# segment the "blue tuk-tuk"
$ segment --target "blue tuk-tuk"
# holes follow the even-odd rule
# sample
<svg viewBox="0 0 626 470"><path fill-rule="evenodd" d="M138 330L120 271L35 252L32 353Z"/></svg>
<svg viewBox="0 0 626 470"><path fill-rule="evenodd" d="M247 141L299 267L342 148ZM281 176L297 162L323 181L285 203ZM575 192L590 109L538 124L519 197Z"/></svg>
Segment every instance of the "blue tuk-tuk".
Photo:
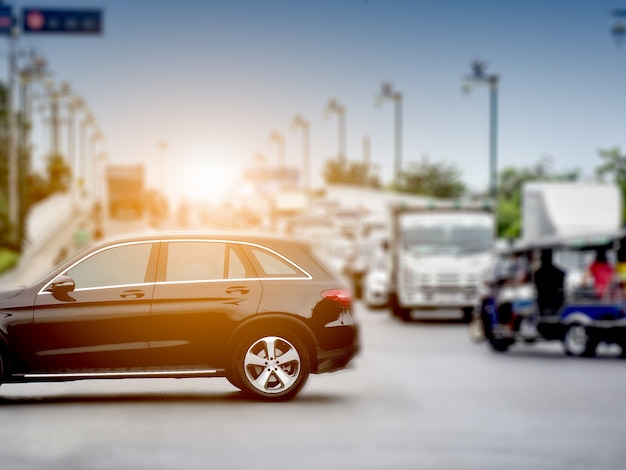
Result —
<svg viewBox="0 0 626 470"><path fill-rule="evenodd" d="M621 347L622 357L626 357L626 284L620 276L620 268L626 264L626 231L607 234L590 234L565 238L551 237L527 243L514 244L499 254L494 273L470 326L470 335L474 341L486 340L494 351L504 352L517 342L529 344L547 340L561 341L568 356L594 357L599 343L616 344ZM593 280L585 273L594 256L599 251L608 254L608 263L613 269L608 286L601 295L594 289ZM540 269L542 262L546 266L551 263L555 267L552 278L545 275L546 269Z"/></svg>

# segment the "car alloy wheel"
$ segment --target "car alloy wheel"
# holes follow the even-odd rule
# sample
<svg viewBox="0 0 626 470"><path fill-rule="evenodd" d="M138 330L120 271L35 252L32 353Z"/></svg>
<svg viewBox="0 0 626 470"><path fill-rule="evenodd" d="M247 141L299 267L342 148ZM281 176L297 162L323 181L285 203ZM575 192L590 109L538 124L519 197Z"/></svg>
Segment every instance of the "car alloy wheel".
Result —
<svg viewBox="0 0 626 470"><path fill-rule="evenodd" d="M246 394L270 400L284 400L292 398L301 390L307 380L310 373L310 360L307 348L298 338L279 334L269 334L250 337L246 340L241 342L235 357L235 367L234 371L237 383Z"/></svg>
<svg viewBox="0 0 626 470"><path fill-rule="evenodd" d="M579 323L573 323L567 327L563 340L563 344L567 355L583 357L593 356L595 353L596 345L589 336L586 326Z"/></svg>

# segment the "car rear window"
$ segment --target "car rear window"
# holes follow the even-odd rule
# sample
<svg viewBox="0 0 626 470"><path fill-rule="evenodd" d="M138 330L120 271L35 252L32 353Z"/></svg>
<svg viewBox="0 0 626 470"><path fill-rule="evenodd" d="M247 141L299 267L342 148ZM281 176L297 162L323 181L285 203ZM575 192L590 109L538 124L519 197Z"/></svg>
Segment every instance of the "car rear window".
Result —
<svg viewBox="0 0 626 470"><path fill-rule="evenodd" d="M306 278L309 276L294 264L286 259L275 254L265 249L256 247L248 247L247 252L252 258L252 261L260 277L283 277Z"/></svg>

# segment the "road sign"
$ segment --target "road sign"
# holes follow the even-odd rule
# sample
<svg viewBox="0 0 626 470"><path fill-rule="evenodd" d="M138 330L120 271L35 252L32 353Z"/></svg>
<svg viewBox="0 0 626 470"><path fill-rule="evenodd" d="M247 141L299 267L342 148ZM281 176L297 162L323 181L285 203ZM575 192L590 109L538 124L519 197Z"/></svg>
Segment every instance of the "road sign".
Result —
<svg viewBox="0 0 626 470"><path fill-rule="evenodd" d="M6 35L11 34L13 23L13 15L11 6L4 5L0 5L0 34Z"/></svg>
<svg viewBox="0 0 626 470"><path fill-rule="evenodd" d="M69 9L47 8L23 8L22 13L22 32L27 33L79 34L101 34L102 30L103 17L101 9Z"/></svg>

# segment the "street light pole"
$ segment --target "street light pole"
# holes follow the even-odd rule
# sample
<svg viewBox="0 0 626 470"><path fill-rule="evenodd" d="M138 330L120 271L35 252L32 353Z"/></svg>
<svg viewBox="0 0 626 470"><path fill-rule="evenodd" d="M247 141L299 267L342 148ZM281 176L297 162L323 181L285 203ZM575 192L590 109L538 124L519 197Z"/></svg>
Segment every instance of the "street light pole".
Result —
<svg viewBox="0 0 626 470"><path fill-rule="evenodd" d="M490 117L489 146L489 193L494 203L497 201L497 131L498 109L498 92L499 76L496 74L489 75L485 73L486 63L479 61L474 61L471 66L472 68L472 74L464 76L464 91L470 91L472 84L487 84L490 89L490 103L489 101Z"/></svg>
<svg viewBox="0 0 626 470"><path fill-rule="evenodd" d="M80 163L80 172L78 180L79 184L80 194L85 195L85 188L89 171L88 165L89 165L87 151L88 153L87 144L87 127L93 125L94 121L91 112L87 111L83 120L80 124Z"/></svg>
<svg viewBox="0 0 626 470"><path fill-rule="evenodd" d="M17 243L19 236L19 213L20 209L18 176L18 158L16 129L17 125L14 110L15 80L16 66L16 44L18 33L18 29L13 27L9 39L8 68L7 113L8 117L7 155L8 161L8 213L9 229L11 234L10 239Z"/></svg>
<svg viewBox="0 0 626 470"><path fill-rule="evenodd" d="M394 116L394 180L397 184L402 168L402 106L403 96L401 92L396 91L391 83L386 82L381 85L381 89L377 98L377 106L381 106L385 100L393 100L395 109Z"/></svg>
<svg viewBox="0 0 626 470"><path fill-rule="evenodd" d="M331 114L337 114L338 118L338 130L339 152L338 156L339 162L342 166L346 159L346 110L344 106L339 103L336 99L332 98L328 102L325 111L325 115L327 116Z"/></svg>
<svg viewBox="0 0 626 470"><path fill-rule="evenodd" d="M277 144L278 148L278 167L280 172L284 168L285 164L285 150L284 146L285 140L282 134L277 131L273 131L270 136L270 141Z"/></svg>
<svg viewBox="0 0 626 470"><path fill-rule="evenodd" d="M95 127L93 132L90 138L91 147L90 152L91 169L91 173L89 176L91 181L89 183L92 199L96 200L97 196L97 182L99 169L98 158L97 144L102 141L103 137L101 132L99 128Z"/></svg>
<svg viewBox="0 0 626 470"><path fill-rule="evenodd" d="M311 177L310 146L310 122L299 115L295 115L292 125L293 129L302 128L303 136L303 162L302 166L303 176L303 186L306 191L310 191L311 187Z"/></svg>

